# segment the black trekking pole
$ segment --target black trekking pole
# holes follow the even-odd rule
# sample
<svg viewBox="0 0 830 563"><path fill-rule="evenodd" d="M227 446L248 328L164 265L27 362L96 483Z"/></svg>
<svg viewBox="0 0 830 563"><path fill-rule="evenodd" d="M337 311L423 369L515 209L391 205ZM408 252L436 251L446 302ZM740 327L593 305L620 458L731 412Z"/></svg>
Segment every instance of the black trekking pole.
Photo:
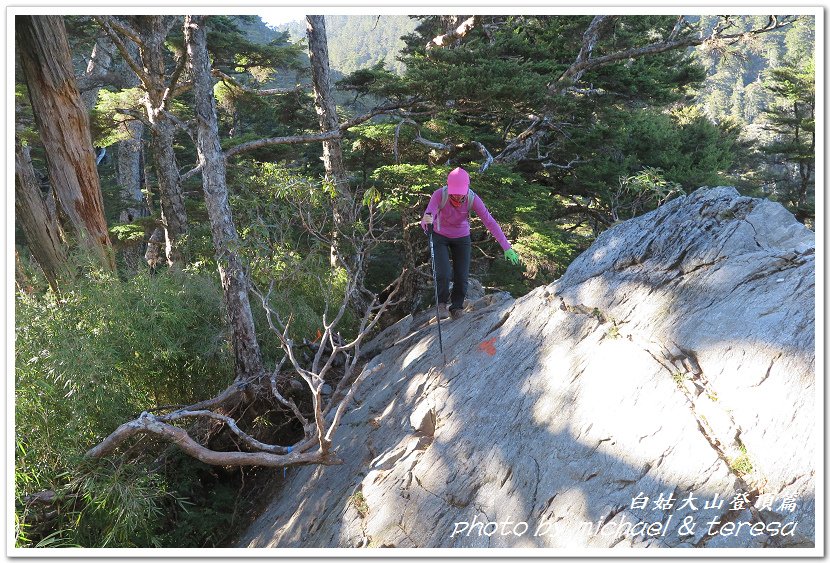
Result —
<svg viewBox="0 0 830 563"><path fill-rule="evenodd" d="M428 228L429 240L432 269L433 283L435 291L436 317L438 328L439 344L439 348L442 355L443 365L446 366L446 357L443 350L442 335L440 323L440 315L438 307L438 294L436 270L434 250L433 239L433 225L429 223Z"/></svg>

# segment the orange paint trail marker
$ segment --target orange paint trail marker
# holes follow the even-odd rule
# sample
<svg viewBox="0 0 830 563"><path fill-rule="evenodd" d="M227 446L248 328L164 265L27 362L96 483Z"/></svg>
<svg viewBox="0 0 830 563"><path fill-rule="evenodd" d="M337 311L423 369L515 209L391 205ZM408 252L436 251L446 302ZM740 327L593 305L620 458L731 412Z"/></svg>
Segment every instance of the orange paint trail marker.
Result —
<svg viewBox="0 0 830 563"><path fill-rule="evenodd" d="M481 343L478 347L483 351L489 355L493 357L496 353L496 349L493 343L496 341L496 337L487 340Z"/></svg>

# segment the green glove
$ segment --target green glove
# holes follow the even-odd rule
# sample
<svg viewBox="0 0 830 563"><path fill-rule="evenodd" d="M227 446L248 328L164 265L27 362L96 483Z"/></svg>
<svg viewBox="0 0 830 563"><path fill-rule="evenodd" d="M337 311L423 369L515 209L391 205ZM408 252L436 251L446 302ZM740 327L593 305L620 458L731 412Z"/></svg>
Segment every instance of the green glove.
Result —
<svg viewBox="0 0 830 563"><path fill-rule="evenodd" d="M505 259L509 261L514 265L518 265L520 261L518 254L511 248L505 251L504 254Z"/></svg>

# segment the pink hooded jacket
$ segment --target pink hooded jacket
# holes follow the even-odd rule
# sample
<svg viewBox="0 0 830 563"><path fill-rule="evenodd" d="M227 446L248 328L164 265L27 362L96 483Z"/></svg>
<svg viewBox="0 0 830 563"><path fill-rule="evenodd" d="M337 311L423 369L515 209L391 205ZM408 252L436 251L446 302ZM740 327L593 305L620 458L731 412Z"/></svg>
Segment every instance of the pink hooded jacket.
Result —
<svg viewBox="0 0 830 563"><path fill-rule="evenodd" d="M449 200L440 212L440 231L436 227L435 232L448 238L459 238L471 234L466 201L458 207L454 207ZM476 193L471 211L476 213L489 231L505 251L511 248L501 228L489 212L480 197ZM441 200L443 187L433 193L425 212L436 217Z"/></svg>

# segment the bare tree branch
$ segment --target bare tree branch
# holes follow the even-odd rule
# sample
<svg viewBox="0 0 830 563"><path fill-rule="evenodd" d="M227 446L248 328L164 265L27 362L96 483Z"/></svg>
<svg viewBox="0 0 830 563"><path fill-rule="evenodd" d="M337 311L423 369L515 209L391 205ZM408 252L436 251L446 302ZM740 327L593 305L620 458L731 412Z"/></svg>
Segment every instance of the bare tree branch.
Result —
<svg viewBox="0 0 830 563"><path fill-rule="evenodd" d="M94 19L100 23L105 22L121 34L127 37L138 45L143 46L144 44L143 39L140 33L127 23L112 16L94 16Z"/></svg>
<svg viewBox="0 0 830 563"><path fill-rule="evenodd" d="M417 102L414 101L409 101L396 104L378 107L365 114L360 115L340 123L338 127L342 132L363 123L376 116L386 114L392 113L402 108L411 106Z"/></svg>
<svg viewBox="0 0 830 563"><path fill-rule="evenodd" d="M276 384L276 378L272 376L271 379L271 387L272 393L279 402L290 409L295 416L301 423L304 428L308 426L308 422L304 415L301 412L294 401L286 399L278 390ZM283 361L288 357L284 356Z"/></svg>
<svg viewBox="0 0 830 563"><path fill-rule="evenodd" d="M359 349L363 336L372 331L377 323L388 308L397 303L393 299L399 290L406 273L404 270L384 291L389 293L387 298L381 305L375 305L376 309L372 312L372 307L370 307L361 322L358 339L353 342L355 351L351 363L347 365L347 372L338 384L326 409L323 413L324 417L327 417L332 408L336 405L350 378L351 372L360 356ZM373 315L373 319L369 322L370 312ZM336 423L332 423L332 427L336 426Z"/></svg>
<svg viewBox="0 0 830 563"><path fill-rule="evenodd" d="M250 448L267 452L279 454L290 453L291 447L267 444L255 439L240 429L233 418L208 410L178 410L168 415L156 417L159 421L168 423L182 418L193 417L202 417L220 421L224 423L230 428L232 432L245 442Z"/></svg>
<svg viewBox="0 0 830 563"><path fill-rule="evenodd" d="M550 128L550 122L545 118L535 120L520 134L509 143L495 158L495 162L513 162L524 159L534 146L544 138Z"/></svg>
<svg viewBox="0 0 830 563"><path fill-rule="evenodd" d="M135 60L131 55L118 32L123 33L138 45L143 45L140 35L129 26L110 16L94 16L94 18L104 30L116 46L122 57L128 65L138 77L141 81L146 91L151 91L152 87L150 78L141 66Z"/></svg>
<svg viewBox="0 0 830 563"><path fill-rule="evenodd" d="M352 398L358 385L367 377L383 366L376 367L371 370L364 370L355 382L350 384L350 390L339 404L334 418L329 425L325 419L350 378L351 369L355 366L359 353L360 343L374 327L393 300L403 276L400 276L394 289L387 297L383 304L376 307L370 306L367 310L360 325L357 337L351 343L339 344L334 338L334 329L347 309L348 303L354 292L353 282L350 276L346 287L344 300L334 319L329 322L324 318L324 332L321 338L321 345L315 357L310 372L300 365L294 352L294 343L287 337L288 327L280 321L279 316L268 303L273 281L266 296L254 288L252 291L259 297L266 314L266 319L273 332L277 334L286 355L295 369L307 383L312 395L312 405L314 417L314 427L321 452L325 454L330 449L335 428ZM326 376L338 354L344 354L350 349L355 349L350 362L347 361L347 369L328 405L323 407L321 389L326 380ZM326 340L331 347L331 352L324 366L319 367ZM302 422L306 419L298 412L294 413ZM282 325L282 330L277 329L276 324ZM378 303L375 297L373 305ZM308 426L304 421L304 428Z"/></svg>
<svg viewBox="0 0 830 563"><path fill-rule="evenodd" d="M675 40L686 23L685 16L680 15L677 20L674 27L670 33L667 39L669 41Z"/></svg>
<svg viewBox="0 0 830 563"><path fill-rule="evenodd" d="M177 98L177 97L193 88L193 80L189 80L178 84L173 88L172 92L169 97L172 99Z"/></svg>
<svg viewBox="0 0 830 563"><path fill-rule="evenodd" d="M600 34L614 21L620 17L618 16L596 15L584 33L582 45L574 63L560 76L559 81L571 79L575 82L581 79L582 75L588 67L585 66L590 59L593 50L600 37Z"/></svg>
<svg viewBox="0 0 830 563"><path fill-rule="evenodd" d="M405 103L376 108L369 112L353 118L338 125L338 129L328 131L321 133L259 139L237 145L224 152L226 160L238 154L266 147L287 144L300 144L325 141L342 137L343 131L361 124L378 115L391 113L402 107L407 107L411 103ZM201 172L201 164L181 175L181 180L184 181Z"/></svg>
<svg viewBox="0 0 830 563"><path fill-rule="evenodd" d="M245 389L249 382L242 381L238 381L233 383L217 396L207 400L185 407L185 409L192 410L200 410L226 407L242 400Z"/></svg>
<svg viewBox="0 0 830 563"><path fill-rule="evenodd" d="M606 90L599 88L595 88L591 87L587 88L579 88L574 86L570 86L562 90L562 93L570 93L587 96L600 96L608 94Z"/></svg>
<svg viewBox="0 0 830 563"><path fill-rule="evenodd" d="M197 133L196 128L196 124L193 120L186 122L183 121L174 114L166 109L161 109L162 113L170 119L178 128L184 132L195 142Z"/></svg>
<svg viewBox="0 0 830 563"><path fill-rule="evenodd" d="M361 383L370 376L379 371L385 367L383 363L379 363L370 369L364 369L355 381L351 385L346 395L339 404L327 432L324 439L331 444L335 433L342 417L349 405Z"/></svg>
<svg viewBox="0 0 830 563"><path fill-rule="evenodd" d="M480 173L486 171L489 166L493 163L494 159L490 152L486 148L483 144L477 141L471 141L470 144L477 147L481 153L484 158L484 163L480 167L478 171Z"/></svg>
<svg viewBox="0 0 830 563"><path fill-rule="evenodd" d="M608 227L612 226L612 220L605 214L599 210L582 204L571 194L570 199L574 204L552 214L552 219L558 219L575 214L583 214Z"/></svg>
<svg viewBox="0 0 830 563"><path fill-rule="evenodd" d="M549 168L554 167L560 169L565 169L565 170L574 168L574 165L583 163L589 160L583 160L578 157L565 164L567 165L562 165L551 162L543 162L542 165L545 168Z"/></svg>
<svg viewBox="0 0 830 563"><path fill-rule="evenodd" d="M115 112L118 113L129 116L144 123L148 127L152 126L150 122L144 114L140 111L132 109L124 108L115 108Z"/></svg>
<svg viewBox="0 0 830 563"><path fill-rule="evenodd" d="M187 57L183 54L179 59L177 66L172 75L164 91L161 102L161 107L167 107L167 101L177 94L176 89L176 85L187 64Z"/></svg>
<svg viewBox="0 0 830 563"><path fill-rule="evenodd" d="M435 37L426 45L426 49L429 50L438 47L445 47L454 41L464 38L468 34L481 22L481 16L472 16L463 22L455 29L446 34Z"/></svg>
<svg viewBox="0 0 830 563"><path fill-rule="evenodd" d="M133 436L146 433L155 434L179 446L185 453L207 464L229 466L254 466L277 467L314 463L328 465L340 463L339 459L330 452L313 452L308 454L294 450L286 454L278 454L260 451L256 452L221 452L212 450L196 442L185 430L164 422L152 414L144 413L137 419L123 424L99 444L86 452L85 456L94 459L101 458L111 454L122 443Z"/></svg>
<svg viewBox="0 0 830 563"><path fill-rule="evenodd" d="M235 79L229 75L215 68L211 71L213 76L228 84L238 89L248 93L260 96L264 96L296 92L300 90L299 85L292 88L257 89L246 86L240 83Z"/></svg>
<svg viewBox="0 0 830 563"><path fill-rule="evenodd" d="M261 148L268 146L286 144L299 144L329 140L342 137L342 133L340 129L321 133L280 137L266 138L239 144L225 151L226 159L238 154Z"/></svg>
<svg viewBox="0 0 830 563"><path fill-rule="evenodd" d="M389 106L387 107L377 108L366 114L351 119L340 124L337 129L328 131L321 133L260 139L241 144L231 148L226 153L226 159L237 154L273 145L286 144L298 144L314 142L320 142L342 137L342 132L368 120L375 116L393 111L402 106Z"/></svg>
<svg viewBox="0 0 830 563"><path fill-rule="evenodd" d="M479 167L479 172L484 172L495 160L483 144L477 141L471 141L467 143L461 143L450 145L443 143L431 141L421 136L419 124L411 119L403 119L397 125L395 131L393 145L393 152L395 156L396 164L400 161L399 151L398 147L399 143L400 130L404 124L412 124L417 130L416 136L412 140L415 142L436 150L443 151L449 151L451 156L470 147L474 147L481 153L484 158L484 163Z"/></svg>
<svg viewBox="0 0 830 563"><path fill-rule="evenodd" d="M120 88L127 88L131 86L124 78L123 73L109 71L103 74L92 76L85 75L81 76L76 76L78 90L82 93L104 86L114 86Z"/></svg>

